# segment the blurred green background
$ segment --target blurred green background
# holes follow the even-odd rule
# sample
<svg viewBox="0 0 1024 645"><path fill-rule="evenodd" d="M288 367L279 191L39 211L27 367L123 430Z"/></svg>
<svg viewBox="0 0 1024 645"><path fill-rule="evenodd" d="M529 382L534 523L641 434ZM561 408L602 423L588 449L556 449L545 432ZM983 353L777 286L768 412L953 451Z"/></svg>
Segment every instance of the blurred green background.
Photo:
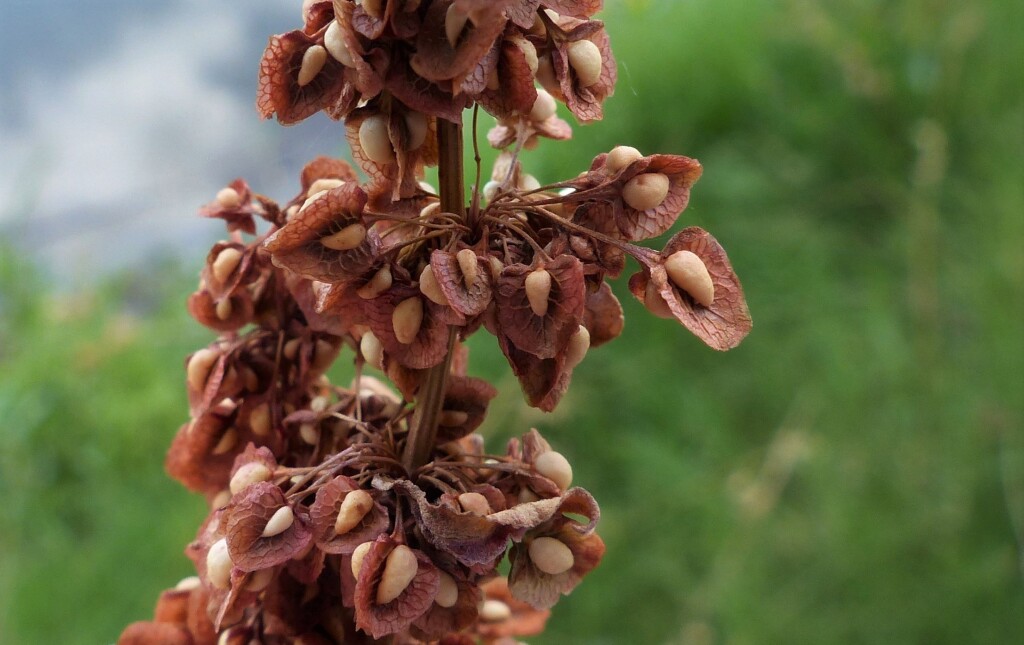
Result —
<svg viewBox="0 0 1024 645"><path fill-rule="evenodd" d="M557 607L546 634L530 641L545 644L1010 643L1024 636L1024 164L1024 11L1019 0L655 1L610 2L604 14L620 66L620 84L602 123L576 130L572 144L545 143L527 155L527 168L545 182L573 176L596 154L619 144L698 157L706 168L680 224L706 227L724 244L744 284L756 326L746 341L732 353L715 354L673 323L649 317L618 283L628 325L618 342L590 353L559 411L547 416L527 410L491 338L475 338L473 368L503 388L487 426L494 450L535 424L573 462L578 482L600 500L608 552L603 565ZM186 412L182 357L213 337L184 314L183 302L206 250L197 247L184 267L173 262L67 294L9 246L0 250L0 637L2 643L111 643L125 623L150 616L158 592L191 572L182 552L204 514L204 503L162 474L163 453Z"/></svg>

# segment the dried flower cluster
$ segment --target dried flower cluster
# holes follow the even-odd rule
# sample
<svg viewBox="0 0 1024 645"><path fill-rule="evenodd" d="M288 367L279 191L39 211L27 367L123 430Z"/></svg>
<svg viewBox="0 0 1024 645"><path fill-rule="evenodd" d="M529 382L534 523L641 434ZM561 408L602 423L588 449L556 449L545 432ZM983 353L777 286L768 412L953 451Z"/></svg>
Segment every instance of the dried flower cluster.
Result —
<svg viewBox="0 0 1024 645"><path fill-rule="evenodd" d="M230 239L212 247L188 308L197 321L221 333L218 340L188 357L185 370L191 418L177 433L165 464L171 475L209 500L210 512L187 551L199 574L162 594L153 621L132 624L121 636L121 644L306 643L507 643L542 630L550 607L599 563L605 547L595 532L599 509L589 492L572 486L572 465L534 430L510 442L504 454L487 454L477 433L496 389L467 373L466 337L482 327L496 337L532 407L555 409L588 349L614 339L623 328L622 309L605 280L621 274L628 254L640 263L629 289L653 314L677 320L715 350L735 347L751 328L742 290L722 247L701 228L678 232L660 252L632 244L667 232L685 207L702 167L693 159L616 147L572 179L544 186L523 170L518 153L541 138L568 139L572 129L556 115L559 101L582 123L598 119L615 83L616 66L602 22L593 19L601 0L336 0L303 3L303 29L272 37L261 63L257 105L262 115L290 124L322 111L344 123L353 158L368 180L341 159L317 158L303 169L298 195L283 205L255 193L239 178L200 212L225 221ZM479 107L498 119L487 140L501 151L490 180L464 197L461 121L466 108L473 108L474 145ZM331 383L325 373L346 348L354 355L357 376L348 388ZM438 164L440 191L422 182L423 168ZM396 389L363 372L368 365L386 375ZM511 567L506 579L497 570L507 554Z"/></svg>

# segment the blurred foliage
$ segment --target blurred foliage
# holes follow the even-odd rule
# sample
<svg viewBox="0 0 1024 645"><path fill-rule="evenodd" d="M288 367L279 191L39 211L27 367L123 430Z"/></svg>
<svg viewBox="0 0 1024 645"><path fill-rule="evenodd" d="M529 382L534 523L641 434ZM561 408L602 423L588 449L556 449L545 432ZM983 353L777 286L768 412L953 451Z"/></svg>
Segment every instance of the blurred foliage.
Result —
<svg viewBox="0 0 1024 645"><path fill-rule="evenodd" d="M526 409L490 338L474 338L474 369L504 389L491 414L492 449L535 424L573 461L577 480L601 501L608 553L602 566L556 610L542 643L663 643L677 645L788 643L1007 643L1024 633L1021 546L1024 542L1024 252L1024 150L1023 5L1013 0L962 3L949 0L781 0L774 2L636 0L610 4L605 14L620 67L620 84L601 125L576 129L575 142L526 153L527 168L545 182L576 174L596 154L621 143L700 158L706 171L681 222L706 227L726 246L747 292L756 327L740 349L717 355L670 322L652 319L617 285L627 310L627 331L614 345L591 352L561 409L547 417ZM6 643L100 643L114 640L122 624L148 616L159 591L191 572L181 552L203 515L203 503L162 475L163 452L186 413L182 358L211 337L183 314L189 278L171 266L123 278L86 293L56 293L9 249L0 248L0 640Z"/></svg>

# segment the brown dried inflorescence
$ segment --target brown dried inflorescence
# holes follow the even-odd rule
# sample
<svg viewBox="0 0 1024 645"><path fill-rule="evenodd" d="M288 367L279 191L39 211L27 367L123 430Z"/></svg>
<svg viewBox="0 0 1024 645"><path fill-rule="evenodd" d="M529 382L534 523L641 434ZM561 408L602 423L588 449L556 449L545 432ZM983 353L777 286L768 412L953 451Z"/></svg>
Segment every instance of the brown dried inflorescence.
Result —
<svg viewBox="0 0 1024 645"><path fill-rule="evenodd" d="M734 348L751 329L742 289L724 250L710 234L694 226L677 233L660 252L634 244L668 232L686 206L703 167L688 156L643 153L623 145L596 156L587 172L545 186L522 167L518 154L543 138L568 139L571 127L557 115L559 102L580 122L598 120L618 74L603 23L593 18L602 0L306 0L300 29L272 37L261 62L257 106L262 116L292 124L320 111L343 123L356 166L321 156L304 167L297 194L281 206L236 178L200 214L225 220L228 238L212 246L188 306L192 316L221 336L187 357L185 367L190 419L177 433L166 459L167 472L208 500L209 512L187 552L198 574L161 595L154 621L129 625L120 643L354 643L389 638L395 643L505 643L542 631L551 606L600 562L605 546L596 532L599 507L587 490L573 486L573 466L534 429L509 443L504 454L488 454L478 431L498 390L468 373L465 339L482 328L495 336L530 405L549 412L559 404L586 353L623 333L623 309L605 279L620 276L630 256L641 265L628 288L654 315L675 319L715 350ZM461 139L455 136L466 107L482 108L498 119L487 140L502 151L485 186L475 185L468 205L461 194ZM339 356L352 356L356 378L344 387L331 381L328 370ZM425 167L439 165L440 192L423 182ZM506 555L512 564L507 579L498 570ZM368 373L378 369L398 391Z"/></svg>

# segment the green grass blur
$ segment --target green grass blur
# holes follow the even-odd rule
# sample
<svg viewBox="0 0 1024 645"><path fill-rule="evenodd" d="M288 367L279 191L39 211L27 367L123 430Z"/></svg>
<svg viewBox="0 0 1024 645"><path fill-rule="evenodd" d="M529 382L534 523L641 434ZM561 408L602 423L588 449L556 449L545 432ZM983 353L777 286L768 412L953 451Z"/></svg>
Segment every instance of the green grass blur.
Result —
<svg viewBox="0 0 1024 645"><path fill-rule="evenodd" d="M535 424L574 464L577 484L590 488L602 505L606 560L555 612L542 644L1010 643L1024 635L1024 251L1023 5L1015 0L659 1L621 0L604 12L620 67L620 84L602 123L576 130L572 144L548 143L526 155L527 168L545 182L576 175L598 153L620 144L699 157L706 169L680 224L705 226L724 244L745 287L756 326L740 348L722 355L705 348L676 324L650 317L616 284L628 325L621 339L588 355L559 411L547 417L526 409L491 339L479 335L473 344L473 368L503 389L487 427L495 448ZM57 293L8 247L0 259L0 643L111 643L125 623L149 616L158 592L191 572L182 552L204 513L203 503L162 474L163 453L186 414L182 357L212 337L185 316L183 302L193 279L173 265L107 282L86 293Z"/></svg>

